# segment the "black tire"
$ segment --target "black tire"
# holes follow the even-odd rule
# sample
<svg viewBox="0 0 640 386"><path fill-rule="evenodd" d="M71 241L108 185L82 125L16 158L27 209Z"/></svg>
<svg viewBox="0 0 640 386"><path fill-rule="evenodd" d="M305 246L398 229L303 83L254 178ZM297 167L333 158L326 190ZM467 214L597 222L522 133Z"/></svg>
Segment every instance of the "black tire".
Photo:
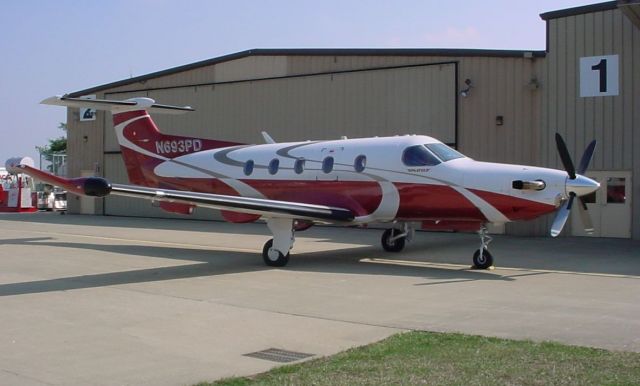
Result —
<svg viewBox="0 0 640 386"><path fill-rule="evenodd" d="M269 255L269 251L273 245L273 239L269 239L265 244L263 248L262 256L264 261L267 266L277 267L281 267L286 266L289 260L289 252L286 256L279 252L278 253L278 258L274 260Z"/></svg>
<svg viewBox="0 0 640 386"><path fill-rule="evenodd" d="M382 236L381 241L382 246L385 251L390 252L398 252L402 251L405 246L406 241L405 237L398 238L392 241L391 240L392 236L401 232L400 230L392 228L385 230Z"/></svg>
<svg viewBox="0 0 640 386"><path fill-rule="evenodd" d="M474 268L479 269L487 269L493 265L493 258L489 251L485 247L481 256L480 249L476 250L473 256L473 264Z"/></svg>

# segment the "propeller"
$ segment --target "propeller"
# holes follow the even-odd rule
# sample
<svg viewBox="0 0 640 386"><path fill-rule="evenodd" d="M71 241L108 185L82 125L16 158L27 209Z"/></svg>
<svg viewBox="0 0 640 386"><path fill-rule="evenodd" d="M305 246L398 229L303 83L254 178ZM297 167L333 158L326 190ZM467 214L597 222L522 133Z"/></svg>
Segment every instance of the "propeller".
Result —
<svg viewBox="0 0 640 386"><path fill-rule="evenodd" d="M586 204L581 197L592 192L599 188L599 184L583 175L586 171L593 156L596 144L596 140L592 141L585 150L578 166L577 173L575 167L562 136L557 132L555 138L557 147L561 161L568 175L565 188L569 198L564 203L558 211L552 225L550 233L552 237L558 236L561 232L567 220L574 203L574 199L578 197L578 206L581 219L586 232L591 233L594 231L591 219L588 213Z"/></svg>

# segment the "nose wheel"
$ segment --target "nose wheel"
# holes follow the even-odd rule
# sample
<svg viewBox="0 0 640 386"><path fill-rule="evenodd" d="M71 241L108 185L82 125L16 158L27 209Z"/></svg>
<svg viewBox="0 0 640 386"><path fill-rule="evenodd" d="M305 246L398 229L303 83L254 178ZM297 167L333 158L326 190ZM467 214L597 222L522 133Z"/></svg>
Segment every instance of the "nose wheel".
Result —
<svg viewBox="0 0 640 386"><path fill-rule="evenodd" d="M477 269L487 269L493 265L493 257L486 248L484 249L480 249L476 250L473 256L473 267Z"/></svg>
<svg viewBox="0 0 640 386"><path fill-rule="evenodd" d="M483 224L478 232L481 241L479 249L474 252L473 259L473 268L478 269L487 269L493 266L493 257L488 250L488 244L493 240L488 234L487 227Z"/></svg>

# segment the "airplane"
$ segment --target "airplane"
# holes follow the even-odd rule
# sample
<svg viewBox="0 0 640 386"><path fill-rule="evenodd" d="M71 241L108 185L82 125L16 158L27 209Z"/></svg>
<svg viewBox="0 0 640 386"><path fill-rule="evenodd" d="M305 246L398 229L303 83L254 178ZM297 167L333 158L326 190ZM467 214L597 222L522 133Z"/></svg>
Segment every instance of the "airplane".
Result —
<svg viewBox="0 0 640 386"><path fill-rule="evenodd" d="M588 145L576 170L563 138L557 133L555 139L565 171L539 167L475 161L434 138L418 135L277 143L264 131L265 144L250 145L209 139L162 134L151 118L150 113L182 114L194 108L157 104L153 99L141 97L124 100L90 100L64 96L56 96L42 100L43 104L110 111L131 185L116 184L99 177L64 178L24 165L8 165L13 170L22 172L76 194L97 197L115 195L148 199L166 211L189 215L198 207L220 209L224 220L236 223L246 223L264 219L273 237L264 244L262 256L266 266L282 267L288 263L296 232L302 231L315 224L327 223L348 226L362 226L372 223L387 223L392 225L382 233L381 243L383 250L399 253L415 235L415 223L422 223L422 229L476 231L481 239L472 259L474 269L486 269L493 266L493 257L487 248L491 240L486 224L528 220L557 211L550 233L554 238L560 234L576 199L585 230L594 231L582 197L598 190L599 183L584 176L596 145L595 139Z"/></svg>

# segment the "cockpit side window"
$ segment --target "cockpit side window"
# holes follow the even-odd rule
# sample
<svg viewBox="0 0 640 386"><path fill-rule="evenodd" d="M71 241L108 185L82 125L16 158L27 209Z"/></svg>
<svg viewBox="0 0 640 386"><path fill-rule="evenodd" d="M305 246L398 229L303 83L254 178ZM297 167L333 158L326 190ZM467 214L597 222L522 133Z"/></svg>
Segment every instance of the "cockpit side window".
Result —
<svg viewBox="0 0 640 386"><path fill-rule="evenodd" d="M433 166L437 165L441 163L425 146L421 145L415 145L405 149L402 156L402 162L407 166Z"/></svg>
<svg viewBox="0 0 640 386"><path fill-rule="evenodd" d="M425 146L444 162L454 159L460 158L464 158L465 156L457 151L446 145L442 143L432 143L430 144L426 144Z"/></svg>

